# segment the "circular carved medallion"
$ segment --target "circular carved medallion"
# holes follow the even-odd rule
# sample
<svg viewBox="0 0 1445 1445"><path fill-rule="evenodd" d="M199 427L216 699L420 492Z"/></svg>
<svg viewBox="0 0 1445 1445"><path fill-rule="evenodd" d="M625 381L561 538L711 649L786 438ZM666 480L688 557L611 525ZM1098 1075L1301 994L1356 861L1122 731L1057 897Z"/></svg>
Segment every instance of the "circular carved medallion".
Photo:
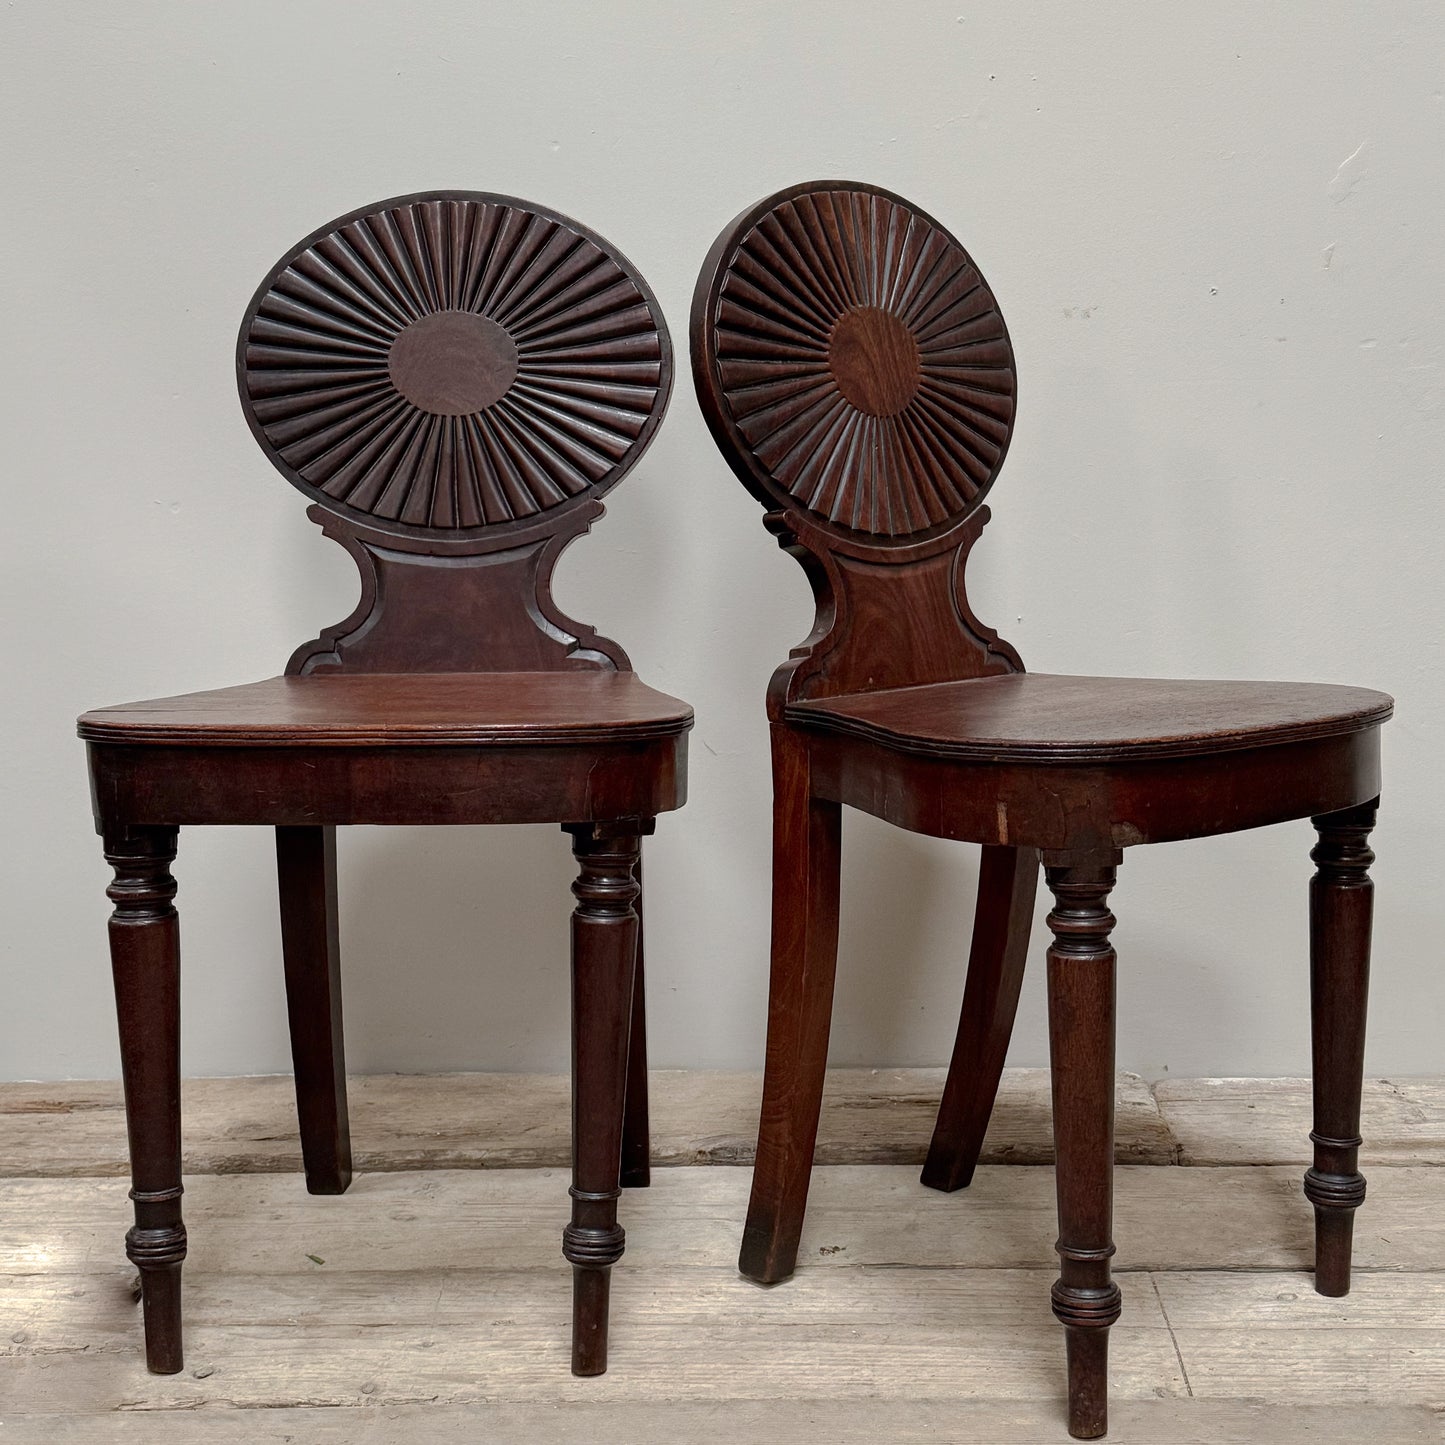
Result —
<svg viewBox="0 0 1445 1445"><path fill-rule="evenodd" d="M241 400L254 433L279 470L314 500L363 524L396 532L465 537L499 525L530 522L543 514L610 489L642 454L662 416L671 383L671 347L657 304L636 270L607 243L575 222L508 197L444 191L387 201L333 222L290 251L263 284L247 312L237 350Z"/></svg>
<svg viewBox="0 0 1445 1445"><path fill-rule="evenodd" d="M916 395L921 378L920 350L909 328L895 316L878 306L865 306L844 312L833 327L828 346L828 367L845 399L859 410L876 417L891 417L904 410Z"/></svg>
<svg viewBox="0 0 1445 1445"><path fill-rule="evenodd" d="M450 309L425 315L400 332L391 345L387 361L389 377L396 389L419 409L436 415L457 416L484 410L507 394L518 374L519 351L509 332L488 317Z"/></svg>

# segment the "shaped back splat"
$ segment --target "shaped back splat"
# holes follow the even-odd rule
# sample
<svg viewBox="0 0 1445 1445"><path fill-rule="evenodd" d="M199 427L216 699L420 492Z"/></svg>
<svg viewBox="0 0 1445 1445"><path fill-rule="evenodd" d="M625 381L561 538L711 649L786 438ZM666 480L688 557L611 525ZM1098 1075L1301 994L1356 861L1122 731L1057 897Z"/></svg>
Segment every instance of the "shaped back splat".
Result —
<svg viewBox="0 0 1445 1445"><path fill-rule="evenodd" d="M981 502L1002 464L1012 431L1016 388L1012 346L992 292L965 250L936 221L890 192L849 182L821 180L782 191L744 212L719 236L698 279L691 319L692 361L699 402L714 438L737 476L768 510L766 524L804 567L814 590L818 614L813 632L774 677L768 703L775 716L786 702L1023 670L1018 654L971 613L964 590L963 567L990 514Z"/></svg>

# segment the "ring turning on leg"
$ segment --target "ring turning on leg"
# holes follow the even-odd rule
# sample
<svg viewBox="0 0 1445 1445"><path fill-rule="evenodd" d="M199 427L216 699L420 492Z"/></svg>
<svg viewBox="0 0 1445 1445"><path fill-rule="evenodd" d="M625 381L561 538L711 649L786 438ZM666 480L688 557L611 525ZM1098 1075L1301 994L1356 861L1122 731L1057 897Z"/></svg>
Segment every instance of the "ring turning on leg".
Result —
<svg viewBox="0 0 1445 1445"><path fill-rule="evenodd" d="M610 1269L623 1255L626 1235L617 1220L633 994L638 936L637 823L629 833L613 832L604 826L580 825L569 827L580 872L572 888L577 901L572 922L572 1119L573 1152L572 1217L563 1234L563 1253L573 1266L574 1288L572 1367L574 1375L599 1375L607 1369Z"/></svg>
<svg viewBox="0 0 1445 1445"><path fill-rule="evenodd" d="M1121 1312L1120 1290L1111 1278L1114 1106L1115 954L1109 939L1115 920L1105 902L1114 884L1117 853L1087 863L1048 867L1045 874L1056 903L1047 920L1054 937L1048 952L1049 1013L1061 1272L1051 1296L1054 1314L1065 1327L1068 1374L1068 1429L1074 1438L1091 1439L1104 1435L1107 1427L1107 1333Z"/></svg>
<svg viewBox="0 0 1445 1445"><path fill-rule="evenodd" d="M1350 1289L1353 1214L1365 1197L1366 1183L1357 1168L1372 917L1373 887L1368 871L1375 858L1367 840L1376 816L1377 801L1312 820L1320 839L1310 855L1318 867L1310 885L1310 942L1313 1060L1314 1164L1304 1177L1304 1190L1316 1215L1315 1289L1326 1296L1344 1296Z"/></svg>
<svg viewBox="0 0 1445 1445"><path fill-rule="evenodd" d="M108 926L117 1009L131 1166L134 1224L126 1236L126 1254L140 1272L147 1366L153 1374L174 1374L182 1370L181 1267L188 1247L182 1215L179 1042L179 932L174 900L176 884L168 869L176 854L176 828L146 827L106 834L103 850L116 875L107 892L115 907Z"/></svg>

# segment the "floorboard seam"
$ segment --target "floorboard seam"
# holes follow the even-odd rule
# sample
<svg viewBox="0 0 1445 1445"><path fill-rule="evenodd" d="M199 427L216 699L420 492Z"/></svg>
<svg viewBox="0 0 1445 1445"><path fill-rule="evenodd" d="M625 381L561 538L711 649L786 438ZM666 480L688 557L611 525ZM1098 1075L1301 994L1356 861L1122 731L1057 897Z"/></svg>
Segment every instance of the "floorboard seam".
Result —
<svg viewBox="0 0 1445 1445"><path fill-rule="evenodd" d="M1161 1293L1159 1289L1155 1272L1151 1271L1148 1276L1164 1320L1186 1390L1186 1394L1191 1400L1195 1397L1177 1338L1171 1322Z"/></svg>
<svg viewBox="0 0 1445 1445"><path fill-rule="evenodd" d="M1144 1082L1153 1103L1155 1115L1168 1141L1168 1149L1169 1157L1164 1167L1187 1165L1186 1153L1183 1141L1178 1137L1171 1120L1158 1093L1159 1080Z"/></svg>

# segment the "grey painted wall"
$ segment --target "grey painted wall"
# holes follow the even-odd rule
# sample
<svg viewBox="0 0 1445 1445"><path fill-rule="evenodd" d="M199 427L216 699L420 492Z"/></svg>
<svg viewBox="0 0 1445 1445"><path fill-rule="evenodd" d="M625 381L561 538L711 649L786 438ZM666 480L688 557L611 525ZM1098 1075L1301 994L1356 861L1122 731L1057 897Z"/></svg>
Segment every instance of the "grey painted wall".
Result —
<svg viewBox="0 0 1445 1445"><path fill-rule="evenodd" d="M1388 732L1371 1070L1438 1071L1445 982L1436 957L1445 922L1429 829L1441 806L1442 341L1445 337L1445 9L1436 4L710 3L360 3L338 0L102 4L17 0L0 12L3 341L5 835L0 1077L103 1076L118 1069L104 945L105 886L72 719L83 707L263 677L355 600L351 563L304 520L304 501L263 460L240 419L230 371L234 330L253 287L287 245L333 215L392 194L448 185L522 194L578 217L616 242L650 278L681 341L695 269L722 224L771 188L818 175L869 179L911 196L954 228L991 278L1013 331L1021 377L1021 419L971 578L977 609L1039 670L1356 680L1397 693L1400 715ZM658 443L559 571L562 603L624 641L645 678L696 703L691 805L663 823L648 859L652 1039L659 1065L755 1066L761 1058L767 946L768 770L761 695L771 668L810 626L808 591L708 442L684 373ZM357 831L341 844L349 1052L359 1070L555 1069L565 1062L567 849L553 830ZM1146 1073L1297 1073L1308 1063L1304 903L1311 829L1297 826L1129 854L1115 895L1121 968L1120 1062ZM943 1062L954 1028L974 876L973 854L850 816L835 1061L877 1065ZM215 1074L288 1068L269 836L223 829L181 839L186 1069ZM1029 981L1012 1061L1046 1061L1041 969Z"/></svg>

